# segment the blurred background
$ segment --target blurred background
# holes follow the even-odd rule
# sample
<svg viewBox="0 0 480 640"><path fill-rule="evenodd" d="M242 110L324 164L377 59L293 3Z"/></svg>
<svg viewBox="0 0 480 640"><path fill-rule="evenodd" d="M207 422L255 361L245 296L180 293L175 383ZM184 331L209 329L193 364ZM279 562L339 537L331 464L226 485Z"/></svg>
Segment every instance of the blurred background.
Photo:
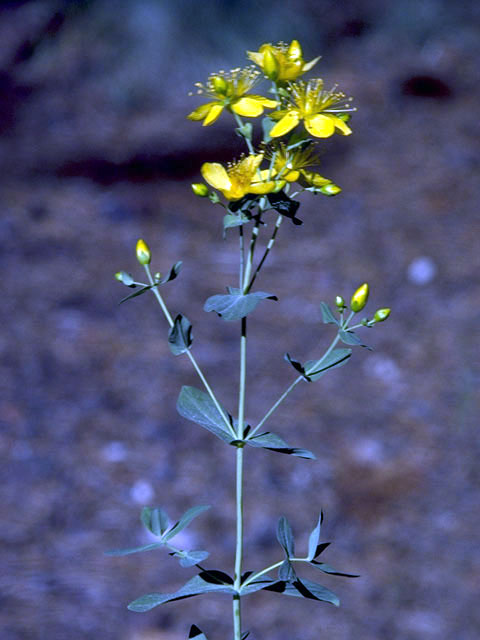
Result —
<svg viewBox="0 0 480 640"><path fill-rule="evenodd" d="M167 604L141 615L127 611L126 604L146 592L175 590L193 574L160 551L121 558L104 557L104 550L149 542L138 518L142 505L163 505L174 519L193 504L213 505L182 537L183 545L211 550L208 566L233 571L233 451L176 413L175 402L182 383L200 386L186 359L172 357L166 344L166 323L149 295L120 306L116 303L129 292L112 278L119 268L141 275L133 253L137 237L145 237L154 252L154 270L166 271L177 259L185 262L180 278L164 289L171 311L185 313L194 324L194 351L225 406L236 406L238 327L201 310L205 299L236 282L235 232L222 241L221 210L193 196L190 189L203 161L227 161L244 150L226 114L208 130L184 118L200 102L187 93L210 72L244 65L244 51L269 41L300 39L307 60L323 55L314 72L355 97L354 135L321 142L322 172L344 188L338 198L306 197L300 211L303 227L283 221L276 250L262 273L258 288L278 294L279 302L263 302L251 317L248 420L258 420L293 378L282 356L285 350L304 361L330 342L332 328L321 324L319 301L350 294L365 280L371 285L370 315L380 306L393 307L392 317L365 337L375 351L356 350L349 366L296 390L268 425L293 445L313 449L319 460L313 462L253 449L247 455L246 570L280 558L274 530L280 514L291 519L301 553L321 507L326 512L323 539L333 541L324 558L338 569L362 574L356 581L326 576L322 582L340 596L342 607L262 593L245 600L245 623L254 638L269 640L334 638L338 640L476 640L479 636L478 587L480 583L478 425L480 264L478 206L478 69L480 5L473 0L301 0L277 2L203 0L49 1L0 3L0 225L2 274L0 396L1 629L4 640L81 640L183 640L194 622L213 640L230 637L231 599L213 595Z"/></svg>

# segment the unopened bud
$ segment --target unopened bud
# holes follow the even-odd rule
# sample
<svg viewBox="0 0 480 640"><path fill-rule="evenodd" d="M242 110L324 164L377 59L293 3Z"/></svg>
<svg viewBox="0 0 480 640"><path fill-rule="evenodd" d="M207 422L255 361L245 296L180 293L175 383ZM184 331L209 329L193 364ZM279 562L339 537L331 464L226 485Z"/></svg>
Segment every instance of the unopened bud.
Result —
<svg viewBox="0 0 480 640"><path fill-rule="evenodd" d="M224 77L222 76L212 76L211 81L212 85L215 92L221 94L225 94L227 87L227 83Z"/></svg>
<svg viewBox="0 0 480 640"><path fill-rule="evenodd" d="M342 191L341 187L333 183L331 183L319 188L319 190L322 194L329 196L334 196L338 194Z"/></svg>
<svg viewBox="0 0 480 640"><path fill-rule="evenodd" d="M356 313L362 310L365 306L367 302L369 294L369 285L366 283L364 283L356 290L351 299L350 307L352 311Z"/></svg>
<svg viewBox="0 0 480 640"><path fill-rule="evenodd" d="M391 308L381 308L376 311L374 315L373 321L376 323L385 321L389 316L391 312Z"/></svg>
<svg viewBox="0 0 480 640"><path fill-rule="evenodd" d="M302 58L302 49L300 43L296 40L292 40L292 41L288 48L287 55L291 60L297 60Z"/></svg>
<svg viewBox="0 0 480 640"><path fill-rule="evenodd" d="M271 80L275 82L278 78L280 67L277 59L275 55L271 49L267 48L263 54L263 70L266 76Z"/></svg>
<svg viewBox="0 0 480 640"><path fill-rule="evenodd" d="M143 239L138 239L136 247L136 256L139 263L143 265L148 265L151 260L151 253L149 247Z"/></svg>
<svg viewBox="0 0 480 640"><path fill-rule="evenodd" d="M116 272L114 276L117 281L121 282L123 281L123 274L120 270L119 272Z"/></svg>
<svg viewBox="0 0 480 640"><path fill-rule="evenodd" d="M346 307L345 302L343 297L339 295L337 295L335 299L335 304L337 308L340 312L344 310Z"/></svg>
<svg viewBox="0 0 480 640"><path fill-rule="evenodd" d="M207 186L203 183L192 183L191 186L193 193L199 197L207 197L209 193L209 190Z"/></svg>

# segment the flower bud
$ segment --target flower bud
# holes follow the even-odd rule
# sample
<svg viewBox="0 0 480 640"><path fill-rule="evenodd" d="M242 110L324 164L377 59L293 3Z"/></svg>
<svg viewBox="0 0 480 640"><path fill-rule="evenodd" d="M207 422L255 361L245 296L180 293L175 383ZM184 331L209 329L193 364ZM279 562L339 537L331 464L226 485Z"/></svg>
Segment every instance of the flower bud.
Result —
<svg viewBox="0 0 480 640"><path fill-rule="evenodd" d="M225 94L225 93L227 89L227 83L224 77L219 75L211 77L211 83L215 92L219 94Z"/></svg>
<svg viewBox="0 0 480 640"><path fill-rule="evenodd" d="M337 308L340 312L344 310L346 307L345 302L343 297L339 295L337 295L335 299L335 304Z"/></svg>
<svg viewBox="0 0 480 640"><path fill-rule="evenodd" d="M139 263L143 265L148 265L151 260L151 253L149 247L143 239L138 239L136 247L136 256Z"/></svg>
<svg viewBox="0 0 480 640"><path fill-rule="evenodd" d="M351 299L350 307L352 311L356 313L362 310L365 306L367 302L369 293L369 285L366 283L364 283L356 290Z"/></svg>
<svg viewBox="0 0 480 640"><path fill-rule="evenodd" d="M209 190L207 186L203 183L192 183L191 186L193 192L196 196L201 197L207 197L209 193Z"/></svg>
<svg viewBox="0 0 480 640"><path fill-rule="evenodd" d="M280 67L278 61L273 52L270 48L266 48L263 54L263 70L266 76L271 80L275 82L278 78Z"/></svg>
<svg viewBox="0 0 480 640"><path fill-rule="evenodd" d="M373 321L376 323L385 321L389 316L391 312L391 308L381 308L376 311L374 315Z"/></svg>
<svg viewBox="0 0 480 640"><path fill-rule="evenodd" d="M302 59L302 49L300 43L296 40L292 40L292 41L288 48L287 55L290 60L295 60Z"/></svg>
<svg viewBox="0 0 480 640"><path fill-rule="evenodd" d="M333 183L331 183L319 188L319 190L322 194L329 196L334 196L340 193L342 190L339 186Z"/></svg>
<svg viewBox="0 0 480 640"><path fill-rule="evenodd" d="M114 276L117 281L121 282L123 281L123 274L120 270L119 272L116 272Z"/></svg>

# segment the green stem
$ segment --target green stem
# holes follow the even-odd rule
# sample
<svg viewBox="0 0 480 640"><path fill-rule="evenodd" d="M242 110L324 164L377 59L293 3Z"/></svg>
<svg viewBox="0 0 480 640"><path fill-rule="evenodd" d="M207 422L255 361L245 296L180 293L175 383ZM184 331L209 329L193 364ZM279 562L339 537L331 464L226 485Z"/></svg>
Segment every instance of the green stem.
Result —
<svg viewBox="0 0 480 640"><path fill-rule="evenodd" d="M252 267L254 254L255 250L256 242L258 238L259 230L259 222L257 219L254 226L252 230L252 234L246 266L243 281L243 294L247 293L250 288L250 278Z"/></svg>
<svg viewBox="0 0 480 640"><path fill-rule="evenodd" d="M250 154L255 154L254 149L252 143L250 139L244 136L243 136L248 148ZM234 112L232 112L239 128L243 128L244 124L240 116Z"/></svg>
<svg viewBox="0 0 480 640"><path fill-rule="evenodd" d="M212 401L220 414L232 436L236 439L236 434L227 416L218 401L213 391L200 368L190 349L187 349L186 353ZM151 290L155 296L165 316L170 327L174 327L174 322L159 291L157 286L153 286ZM150 285L154 285L155 283L149 265L144 265Z"/></svg>
<svg viewBox="0 0 480 640"><path fill-rule="evenodd" d="M261 259L252 276L245 292L246 294L250 290L268 255L272 248L273 248L278 231L283 219L283 215L279 215L276 221L274 229L271 237L265 250L264 254Z"/></svg>
<svg viewBox="0 0 480 640"><path fill-rule="evenodd" d="M264 575L278 568L283 564L284 560L281 560L252 575L242 584L242 588L253 582L263 575ZM289 558L289 562L309 562L309 558Z"/></svg>

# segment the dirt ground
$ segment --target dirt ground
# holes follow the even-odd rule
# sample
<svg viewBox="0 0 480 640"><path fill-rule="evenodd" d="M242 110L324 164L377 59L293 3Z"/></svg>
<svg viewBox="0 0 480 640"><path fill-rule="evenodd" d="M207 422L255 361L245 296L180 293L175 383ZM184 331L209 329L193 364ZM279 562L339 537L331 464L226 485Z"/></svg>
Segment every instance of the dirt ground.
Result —
<svg viewBox="0 0 480 640"><path fill-rule="evenodd" d="M290 519L302 551L321 508L326 512L323 539L333 541L324 558L335 567L362 575L354 580L328 576L322 582L340 596L341 607L262 592L245 599L245 624L256 640L374 640L478 640L480 625L477 588L480 583L478 426L480 365L478 343L480 313L478 65L480 16L479 3L432 0L253 2L154 2L52 2L5 2L0 9L0 253L3 295L0 310L0 503L1 525L0 626L4 640L183 640L194 622L213 640L231 637L229 597L214 594L167 604L141 615L126 610L127 603L146 592L174 590L194 574L160 551L119 558L105 557L104 550L149 542L138 518L143 505L162 505L175 518L193 504L213 505L183 536L184 545L210 550L209 566L232 572L234 549L234 450L178 415L174 406L182 384L200 386L186 358L171 356L166 340L167 327L152 296L117 305L128 291L112 278L117 269L140 273L133 250L138 237L145 237L153 249L155 268L163 272L179 259L185 264L179 278L164 288L171 311L185 313L194 325L194 352L226 407L236 406L238 327L202 310L206 298L236 283L236 233L222 240L221 211L190 193L203 161L226 161L242 151L226 116L208 130L184 119L198 102L187 93L211 71L243 65L243 52L267 41L301 39L307 59L323 55L317 69L328 85L336 82L355 99L354 135L325 141L321 171L344 188L337 198L303 198L300 228L284 220L276 249L261 276L258 288L277 294L279 302L266 301L251 315L248 375L248 421L258 420L293 378L282 357L285 350L305 361L330 340L331 327L322 324L319 302L350 293L365 280L371 284L371 307L392 306L391 319L366 334L375 351L356 350L352 362L313 385L301 385L273 418L270 427L294 445L314 450L316 462L252 449L246 453L246 569L277 561L276 522L282 514Z"/></svg>

